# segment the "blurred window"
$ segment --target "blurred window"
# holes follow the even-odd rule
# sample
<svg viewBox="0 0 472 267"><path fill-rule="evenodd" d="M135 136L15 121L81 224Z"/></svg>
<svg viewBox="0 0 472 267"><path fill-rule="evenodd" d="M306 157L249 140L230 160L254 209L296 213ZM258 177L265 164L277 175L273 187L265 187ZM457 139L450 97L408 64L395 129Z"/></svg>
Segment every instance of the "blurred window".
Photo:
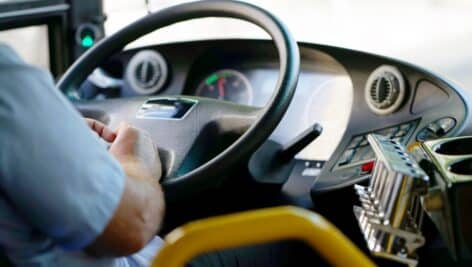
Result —
<svg viewBox="0 0 472 267"><path fill-rule="evenodd" d="M8 44L16 50L25 61L44 69L49 69L49 53L48 30L47 26L31 26L29 27L20 28L4 31L0 31L0 42Z"/></svg>
<svg viewBox="0 0 472 267"><path fill-rule="evenodd" d="M301 41L331 45L370 52L405 60L427 68L472 89L472 54L472 0L394 0L390 1L368 0L250 0L249 2L270 10L284 21L297 39ZM248 24L226 19L204 19L173 26L171 30L164 29L158 33L148 35L132 45L135 46L168 42L215 38L268 38L263 32ZM151 11L156 11L171 5L188 1L164 0L104 0L106 11L109 19L106 23L107 34L112 33Z"/></svg>

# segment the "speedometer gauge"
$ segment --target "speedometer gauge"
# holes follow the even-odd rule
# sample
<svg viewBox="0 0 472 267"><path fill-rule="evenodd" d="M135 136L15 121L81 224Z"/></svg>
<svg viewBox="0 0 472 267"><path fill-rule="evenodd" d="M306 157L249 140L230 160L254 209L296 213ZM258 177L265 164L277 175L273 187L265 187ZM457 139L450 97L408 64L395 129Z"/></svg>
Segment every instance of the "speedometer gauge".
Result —
<svg viewBox="0 0 472 267"><path fill-rule="evenodd" d="M196 91L196 95L200 96L233 102L239 104L250 105L252 102L253 91L249 81L242 73L235 70L225 69L224 70L220 70L208 76L201 82Z"/></svg>

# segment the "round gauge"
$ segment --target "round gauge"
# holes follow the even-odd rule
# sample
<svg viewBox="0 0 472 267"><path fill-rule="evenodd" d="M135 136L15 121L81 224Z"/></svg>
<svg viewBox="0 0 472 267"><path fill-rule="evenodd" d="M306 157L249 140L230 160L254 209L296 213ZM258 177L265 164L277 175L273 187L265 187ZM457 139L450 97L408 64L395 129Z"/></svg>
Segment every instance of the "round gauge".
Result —
<svg viewBox="0 0 472 267"><path fill-rule="evenodd" d="M252 98L253 92L249 80L239 71L226 69L215 72L207 77L201 82L196 91L196 95L211 98L228 101L240 104L249 105L252 103Z"/></svg>

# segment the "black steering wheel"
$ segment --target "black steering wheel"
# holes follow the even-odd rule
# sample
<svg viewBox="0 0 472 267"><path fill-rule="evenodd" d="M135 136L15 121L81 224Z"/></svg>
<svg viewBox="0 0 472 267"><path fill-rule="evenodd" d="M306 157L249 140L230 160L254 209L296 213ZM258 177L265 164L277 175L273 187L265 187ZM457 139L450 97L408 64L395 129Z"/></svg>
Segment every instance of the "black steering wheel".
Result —
<svg viewBox="0 0 472 267"><path fill-rule="evenodd" d="M166 100L184 102L192 104L185 115L177 119L144 118L136 115L138 111L151 97L124 98L88 101L77 101L73 104L84 114L97 114L112 127L123 120L148 131L161 152L165 176L162 181L167 201L175 201L184 196L191 195L219 182L235 166L248 159L269 136L283 117L292 99L297 83L299 72L300 58L297 44L283 23L267 11L250 4L236 1L209 0L183 4L168 8L144 17L98 43L73 64L58 83L58 88L65 93L75 91L95 68L112 55L120 51L129 43L148 33L169 25L186 20L207 17L227 17L239 19L254 23L266 31L272 38L277 48L280 64L278 81L272 97L264 108L254 108L211 99L185 96L177 96ZM207 151L213 142L201 142L207 128L211 128L219 134L211 138L223 138L230 133L239 133L239 138L212 157L205 163L186 169L181 165L188 165L197 160L199 153L194 151ZM152 107L152 101L147 105Z"/></svg>

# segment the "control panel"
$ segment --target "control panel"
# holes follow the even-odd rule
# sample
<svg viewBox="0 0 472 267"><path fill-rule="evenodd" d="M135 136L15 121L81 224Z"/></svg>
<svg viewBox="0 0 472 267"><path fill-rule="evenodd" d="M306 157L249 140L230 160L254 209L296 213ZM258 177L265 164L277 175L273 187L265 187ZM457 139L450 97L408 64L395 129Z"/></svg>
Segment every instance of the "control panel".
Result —
<svg viewBox="0 0 472 267"><path fill-rule="evenodd" d="M444 117L432 122L419 131L416 137L416 140L422 142L429 140L432 140L440 138L445 136L451 132L454 128L456 125L456 121L454 118L448 117Z"/></svg>
<svg viewBox="0 0 472 267"><path fill-rule="evenodd" d="M402 144L407 144L418 123L418 120L412 121L402 124L387 128L382 129L367 133L355 136L353 136L350 142L338 160L336 166L335 164L334 170L341 169L356 167L365 163L368 163L375 159L375 155L369 144L367 140L367 135L373 133L387 137L396 141Z"/></svg>

